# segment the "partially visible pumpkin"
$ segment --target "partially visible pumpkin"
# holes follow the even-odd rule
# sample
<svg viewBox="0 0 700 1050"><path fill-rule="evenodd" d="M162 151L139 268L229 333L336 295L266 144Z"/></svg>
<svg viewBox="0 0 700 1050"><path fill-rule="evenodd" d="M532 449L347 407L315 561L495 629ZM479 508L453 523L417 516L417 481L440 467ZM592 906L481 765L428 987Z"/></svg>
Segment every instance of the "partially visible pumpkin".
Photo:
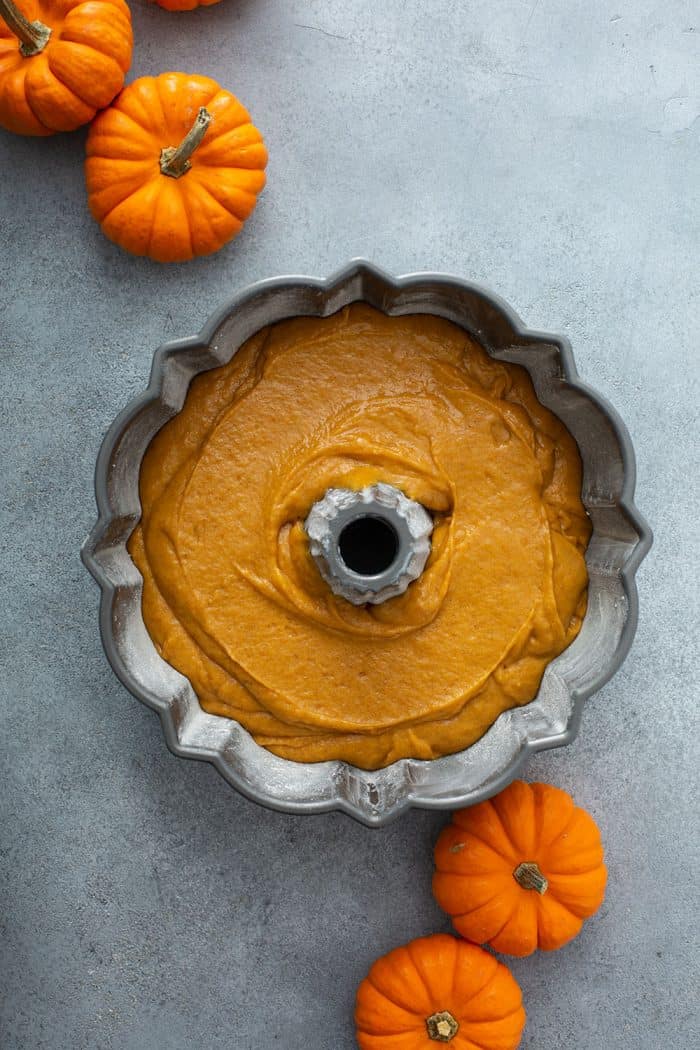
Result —
<svg viewBox="0 0 700 1050"><path fill-rule="evenodd" d="M209 78L175 72L136 80L125 88L112 107L100 114L91 127L87 142L86 176L89 208L107 236L127 251L163 262L179 262L216 251L239 232L254 207L265 182L267 152L260 133L252 124L248 112L236 98Z"/></svg>
<svg viewBox="0 0 700 1050"><path fill-rule="evenodd" d="M451 1044L455 1050L513 1050L518 1046L526 1018L520 989L509 969L483 949L443 933L415 940L390 952L376 961L358 988L355 1015L357 1041L361 1050L436 1050L438 1044Z"/></svg>
<svg viewBox="0 0 700 1050"><path fill-rule="evenodd" d="M494 798L453 814L452 821L440 834L435 850L434 894L438 903L451 917L456 930L470 941L489 944L497 951L518 956L529 955L538 948L548 950L560 948L578 934L585 919L594 914L603 902L607 876L599 830L590 815L575 805L569 793L546 784L516 781Z"/></svg>
<svg viewBox="0 0 700 1050"><path fill-rule="evenodd" d="M200 6L211 6L221 1L219 0L152 0L160 7L169 11L190 11Z"/></svg>
<svg viewBox="0 0 700 1050"><path fill-rule="evenodd" d="M18 0L0 0L0 125L10 131L27 136L45 136L58 132L74 130L93 119L97 111L108 105L122 88L131 60L133 41L130 11L124 0Z"/></svg>

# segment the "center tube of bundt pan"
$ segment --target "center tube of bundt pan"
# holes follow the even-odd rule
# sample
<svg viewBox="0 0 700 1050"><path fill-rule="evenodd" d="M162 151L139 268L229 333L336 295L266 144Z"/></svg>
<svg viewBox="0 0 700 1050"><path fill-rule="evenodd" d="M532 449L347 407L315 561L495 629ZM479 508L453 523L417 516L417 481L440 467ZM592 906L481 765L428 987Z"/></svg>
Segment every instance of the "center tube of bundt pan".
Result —
<svg viewBox="0 0 700 1050"><path fill-rule="evenodd" d="M432 519L425 507L409 498L395 486L377 482L360 490L330 488L312 507L305 521L305 530L309 539L309 549L321 575L333 592L354 605L379 604L403 593L423 572L431 550Z"/></svg>

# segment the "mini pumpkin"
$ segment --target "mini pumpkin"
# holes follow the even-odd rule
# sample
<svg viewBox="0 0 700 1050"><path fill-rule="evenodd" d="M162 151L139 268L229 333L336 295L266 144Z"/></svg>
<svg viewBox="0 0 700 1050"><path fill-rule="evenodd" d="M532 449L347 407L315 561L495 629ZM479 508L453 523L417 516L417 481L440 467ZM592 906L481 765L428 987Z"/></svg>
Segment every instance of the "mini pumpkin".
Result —
<svg viewBox="0 0 700 1050"><path fill-rule="evenodd" d="M267 152L261 136L241 102L208 77L172 72L155 77L144 77L127 86L111 107L100 114L91 127L87 142L86 176L89 208L107 236L127 251L163 262L179 262L216 251L237 234L252 211L265 182Z"/></svg>
<svg viewBox="0 0 700 1050"><path fill-rule="evenodd" d="M537 949L550 950L560 948L578 934L585 919L594 914L603 902L607 877L599 829L589 814L575 805L569 793L546 784L515 782L493 799L455 813L436 843L433 889L437 902L451 917L457 931L472 942L487 943L497 951L518 956L528 955Z"/></svg>
<svg viewBox="0 0 700 1050"><path fill-rule="evenodd" d="M124 0L20 0L21 8L15 0L0 0L0 125L9 131L28 136L47 136L56 132L71 131L92 120L97 111L108 105L122 88L131 60L133 41L130 11Z"/></svg>
<svg viewBox="0 0 700 1050"><path fill-rule="evenodd" d="M154 0L152 1L162 8L169 11L190 11L200 6L211 6L221 1L219 0Z"/></svg>
<svg viewBox="0 0 700 1050"><path fill-rule="evenodd" d="M437 934L415 940L390 952L376 961L358 988L355 1015L357 1041L361 1050L430 1050L438 1045L451 1043L455 1050L512 1050L518 1046L526 1018L520 989L508 968L483 949L445 934Z"/></svg>

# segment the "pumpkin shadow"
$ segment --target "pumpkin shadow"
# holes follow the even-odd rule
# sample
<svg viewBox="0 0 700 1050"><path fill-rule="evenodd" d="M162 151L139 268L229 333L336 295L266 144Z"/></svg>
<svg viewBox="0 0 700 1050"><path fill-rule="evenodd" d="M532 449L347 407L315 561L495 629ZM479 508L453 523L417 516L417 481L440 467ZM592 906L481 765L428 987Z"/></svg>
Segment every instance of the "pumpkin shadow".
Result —
<svg viewBox="0 0 700 1050"><path fill-rule="evenodd" d="M0 150L4 166L22 169L23 178L29 183L35 179L38 184L45 186L47 175L52 179L61 172L56 170L64 167L68 170L76 164L76 154L79 158L78 167L82 173L82 161L84 157L88 124L72 132L62 132L46 136L28 136L15 134L0 127Z"/></svg>

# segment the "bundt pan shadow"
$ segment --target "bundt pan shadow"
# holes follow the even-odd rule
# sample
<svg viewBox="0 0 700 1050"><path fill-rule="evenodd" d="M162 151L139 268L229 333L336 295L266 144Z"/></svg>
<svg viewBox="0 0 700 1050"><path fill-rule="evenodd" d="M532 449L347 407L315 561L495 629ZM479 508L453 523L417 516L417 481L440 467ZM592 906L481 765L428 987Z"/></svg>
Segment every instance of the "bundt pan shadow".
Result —
<svg viewBox="0 0 700 1050"><path fill-rule="evenodd" d="M411 806L449 810L478 802L502 789L518 774L530 753L569 744L578 730L582 703L617 671L628 651L636 628L638 604L634 576L653 539L650 530L634 505L635 463L629 434L610 404L579 380L569 344L563 337L528 330L505 303L480 287L446 275L419 274L393 278L365 262L357 260L328 280L287 276L258 283L233 298L196 337L166 344L156 352L148 389L118 416L103 442L96 466L96 491L99 519L82 548L83 561L101 588L100 624L104 649L115 672L132 694L159 713L168 746L176 755L210 761L231 785L261 804L286 812L309 813L338 809L371 826L383 825ZM586 557L589 579L588 609L580 632L573 644L547 666L537 697L528 704L502 713L483 737L462 752L428 761L404 759L370 773L340 761L298 763L280 758L261 747L238 722L204 712L188 680L160 658L143 622L141 608L142 580L127 551L126 543L140 516L139 475L143 456L153 436L182 406L193 376L227 363L245 341L262 327L292 316L326 317L355 301L364 301L389 315L427 313L446 318L468 331L495 359L524 365L532 378L538 399L563 421L578 443L584 465L582 498L594 526Z"/></svg>

